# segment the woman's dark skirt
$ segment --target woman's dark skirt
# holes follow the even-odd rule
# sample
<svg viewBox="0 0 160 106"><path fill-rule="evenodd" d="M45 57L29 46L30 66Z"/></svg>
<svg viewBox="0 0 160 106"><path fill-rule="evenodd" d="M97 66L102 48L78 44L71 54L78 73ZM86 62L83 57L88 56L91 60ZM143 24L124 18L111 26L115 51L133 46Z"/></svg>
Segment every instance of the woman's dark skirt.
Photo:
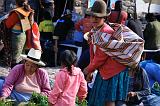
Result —
<svg viewBox="0 0 160 106"><path fill-rule="evenodd" d="M105 106L105 104L107 101L112 102L120 100L121 101L125 101L127 97L129 81L128 73L128 69L126 69L123 71L111 78L106 80L102 79L102 78L99 72L98 73L95 80L94 85L89 96L88 106Z"/></svg>

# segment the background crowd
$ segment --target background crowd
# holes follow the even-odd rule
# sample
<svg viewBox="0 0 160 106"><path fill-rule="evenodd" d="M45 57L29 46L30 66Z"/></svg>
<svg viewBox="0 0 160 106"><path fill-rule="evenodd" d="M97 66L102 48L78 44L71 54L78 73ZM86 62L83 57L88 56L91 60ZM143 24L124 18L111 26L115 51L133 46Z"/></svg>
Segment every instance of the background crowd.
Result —
<svg viewBox="0 0 160 106"><path fill-rule="evenodd" d="M115 4L115 8L111 10L106 3L108 1L96 0L91 8L86 9L85 12L84 17L75 21L72 16L73 6L72 8L73 2L72 0L63 4L64 9L59 7L60 10L54 10L54 6L59 3L58 0L52 1L47 1L39 2L39 5L33 6L37 3L27 0L15 0L16 6L1 23L0 28L1 34L0 41L1 65L12 67L9 74L5 79L2 75L0 78L0 100L4 100L8 98L14 99L18 102L29 101L33 92L39 93L48 97L49 106L75 106L76 97L79 97L79 102L83 102L83 100L87 98L88 106L121 106L125 105L130 106L142 105L147 106L160 106L160 86L155 86L156 83L160 84L160 51L160 26L159 16L153 13L146 14L146 19L147 23L144 29L138 17L123 10L122 5L122 1L118 0ZM54 68L55 64L55 52L59 53L57 61L60 68L59 72L56 74L54 86L51 88L47 71L40 67L50 66ZM54 35L58 37L58 45L56 49L54 46L57 40L53 39ZM78 49L82 49L79 55L78 53ZM54 17L55 14L58 17Z"/></svg>

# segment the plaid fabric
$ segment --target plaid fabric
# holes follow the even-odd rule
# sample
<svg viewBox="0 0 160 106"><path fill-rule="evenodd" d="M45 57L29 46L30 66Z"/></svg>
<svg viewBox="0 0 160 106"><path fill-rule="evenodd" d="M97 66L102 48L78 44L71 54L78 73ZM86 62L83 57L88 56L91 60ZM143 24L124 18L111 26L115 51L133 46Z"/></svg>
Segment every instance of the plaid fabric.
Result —
<svg viewBox="0 0 160 106"><path fill-rule="evenodd" d="M112 35L98 31L98 33L92 34L93 35L89 38L89 42L93 41L92 42L92 43L100 47L102 51L103 51L108 55L110 56L117 61L127 66L132 67L136 67L139 62L141 58L141 55L144 49L144 40L141 38L127 27L127 26L116 24L114 24L114 27L115 31Z"/></svg>

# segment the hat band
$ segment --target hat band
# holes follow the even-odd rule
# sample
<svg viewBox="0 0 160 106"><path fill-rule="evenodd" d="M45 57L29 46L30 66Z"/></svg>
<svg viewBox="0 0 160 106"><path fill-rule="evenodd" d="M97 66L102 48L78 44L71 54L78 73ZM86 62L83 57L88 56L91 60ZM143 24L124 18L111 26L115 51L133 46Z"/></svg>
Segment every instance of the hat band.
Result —
<svg viewBox="0 0 160 106"><path fill-rule="evenodd" d="M32 57L28 56L26 57L30 59L31 59L31 60L39 62L40 60L41 59L36 59Z"/></svg>

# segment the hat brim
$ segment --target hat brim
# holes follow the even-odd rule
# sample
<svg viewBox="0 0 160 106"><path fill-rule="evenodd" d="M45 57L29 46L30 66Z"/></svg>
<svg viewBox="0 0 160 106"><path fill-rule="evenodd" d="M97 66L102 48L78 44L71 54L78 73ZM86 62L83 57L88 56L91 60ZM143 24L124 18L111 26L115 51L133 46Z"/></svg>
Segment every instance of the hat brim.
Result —
<svg viewBox="0 0 160 106"><path fill-rule="evenodd" d="M104 14L100 13L96 13L91 11L87 13L89 14L88 15L97 17L101 18L109 16L110 15L106 13Z"/></svg>
<svg viewBox="0 0 160 106"><path fill-rule="evenodd" d="M33 60L29 58L27 58L27 55L25 55L21 54L21 57L25 60L29 61L33 63L41 66L45 66L46 64L44 62L40 61L38 62Z"/></svg>

